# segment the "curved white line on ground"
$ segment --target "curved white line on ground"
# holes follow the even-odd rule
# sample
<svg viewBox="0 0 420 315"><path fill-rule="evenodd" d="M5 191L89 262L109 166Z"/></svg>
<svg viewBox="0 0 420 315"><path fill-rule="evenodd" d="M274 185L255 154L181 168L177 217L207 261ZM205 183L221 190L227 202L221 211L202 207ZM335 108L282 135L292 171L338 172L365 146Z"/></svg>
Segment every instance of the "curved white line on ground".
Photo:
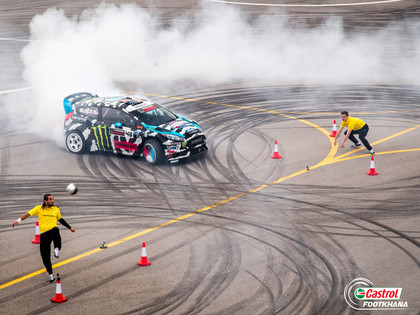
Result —
<svg viewBox="0 0 420 315"><path fill-rule="evenodd" d="M5 41L20 41L27 42L31 41L29 39L25 39L11 38L0 38L0 40Z"/></svg>
<svg viewBox="0 0 420 315"><path fill-rule="evenodd" d="M206 0L206 1L219 3L232 4L241 5L256 6L260 6L283 7L330 7L353 6L362 6L369 5L384 4L405 1L403 0L387 0L369 1L353 3L342 3L320 4L276 4L266 3L244 2L232 1L218 0Z"/></svg>
<svg viewBox="0 0 420 315"><path fill-rule="evenodd" d="M22 88L14 89L10 90L0 91L0 95L2 94L6 94L11 93L20 92L28 90L33 89L33 87L25 87L27 88Z"/></svg>
<svg viewBox="0 0 420 315"><path fill-rule="evenodd" d="M22 88L14 89L10 90L0 91L0 95L5 94L11 93L20 92L28 90L33 89L33 87L25 87L27 88ZM17 41L28 42L31 40L27 39L9 38L0 38L0 41Z"/></svg>

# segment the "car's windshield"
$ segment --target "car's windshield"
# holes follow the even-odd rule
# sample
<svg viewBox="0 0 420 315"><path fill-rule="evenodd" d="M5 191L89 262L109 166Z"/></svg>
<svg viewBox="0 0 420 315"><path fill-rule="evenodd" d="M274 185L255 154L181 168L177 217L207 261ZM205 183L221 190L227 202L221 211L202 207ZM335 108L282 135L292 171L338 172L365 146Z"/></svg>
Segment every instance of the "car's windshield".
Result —
<svg viewBox="0 0 420 315"><path fill-rule="evenodd" d="M176 119L177 119L177 116L165 108L157 104L150 104L150 106L139 109L131 112L134 115L139 118L139 120L148 125L156 126L167 123Z"/></svg>

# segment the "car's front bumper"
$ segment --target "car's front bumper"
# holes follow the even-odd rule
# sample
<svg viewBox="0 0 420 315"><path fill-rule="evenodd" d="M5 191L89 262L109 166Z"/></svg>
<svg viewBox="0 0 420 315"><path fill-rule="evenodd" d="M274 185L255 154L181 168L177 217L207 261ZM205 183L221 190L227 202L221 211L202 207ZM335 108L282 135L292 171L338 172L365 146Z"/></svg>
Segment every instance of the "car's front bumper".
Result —
<svg viewBox="0 0 420 315"><path fill-rule="evenodd" d="M181 159L187 158L191 156L203 153L209 150L205 142L197 145L193 147L189 147L183 148L176 150L174 150L175 146L169 146L171 147L165 149L165 155L170 163L175 163L179 161Z"/></svg>

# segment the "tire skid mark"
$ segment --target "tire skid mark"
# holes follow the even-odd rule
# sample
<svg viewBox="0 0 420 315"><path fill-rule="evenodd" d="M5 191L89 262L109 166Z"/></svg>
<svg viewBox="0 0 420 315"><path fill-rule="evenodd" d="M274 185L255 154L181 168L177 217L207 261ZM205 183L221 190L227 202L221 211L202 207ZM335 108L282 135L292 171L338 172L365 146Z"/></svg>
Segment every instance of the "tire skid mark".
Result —
<svg viewBox="0 0 420 315"><path fill-rule="evenodd" d="M204 173L208 175L209 181L209 182L214 183L215 187L221 194L223 196L226 198L230 195L228 193L221 182L216 180L216 179L212 174L208 166L208 162L213 166L215 166L215 163L208 156L208 155L203 159L202 159L198 162L200 167L204 172Z"/></svg>
<svg viewBox="0 0 420 315"><path fill-rule="evenodd" d="M240 222L251 227L255 227L259 229L273 233L277 235L282 238L286 238L286 241L290 241L296 251L298 252L300 246L305 246L303 241L298 241L290 236L280 232L274 230L268 229L259 225L253 224L239 220L227 218L220 216L216 215L212 215L206 214L212 217L222 218L229 221L233 221L236 223ZM281 253L286 257L292 262L296 262L295 261L294 257L289 257L289 255L281 249L277 247L272 243L269 243L263 239L257 238L256 237L241 231L234 230L230 228L221 227L220 225L214 227L216 228L230 231L247 237L251 239L255 240L275 249L277 251ZM317 249L311 248L307 248L311 251L323 262L330 273L331 273L333 281L334 282L336 271L332 269L332 263L325 259L324 255L319 253ZM301 278L305 279L310 276L304 269L304 265L295 265ZM309 292L313 292L309 290L311 289L306 290L303 294L299 293L303 298L307 298ZM314 291L317 287L316 282L312 287ZM301 303L297 302L295 303L299 305ZM338 262L337 265L341 265ZM301 290L302 288L298 289Z"/></svg>
<svg viewBox="0 0 420 315"><path fill-rule="evenodd" d="M84 160L84 155L80 155L82 154L76 156L77 164L78 164L80 169L88 176L93 176L93 174L89 169Z"/></svg>
<svg viewBox="0 0 420 315"><path fill-rule="evenodd" d="M172 290L166 294L157 301L152 301L142 305L137 308L122 314L169 314L182 305L193 293L196 288L206 276L207 272L211 269L209 266L205 266L204 272L200 268L200 262L199 264L200 256L195 252L197 251L193 245L192 247L193 239L188 242L183 241L178 247L179 249L188 245L189 249L189 260L187 268L182 277L173 290ZM213 262L218 258L205 252L204 261ZM215 229L208 229L203 232L202 236L206 235Z"/></svg>
<svg viewBox="0 0 420 315"><path fill-rule="evenodd" d="M341 294L340 290L344 285L344 279L338 280L337 276L338 272L332 268L333 265L337 266L341 266L343 263L343 261L331 262L324 258L323 259L324 255L320 255L316 254L317 257L321 258L323 262L327 267L332 276L332 289L331 287L332 294ZM304 247L306 246L304 241L292 239L285 235L276 231L260 226L258 226L259 228L270 231L288 239L292 242ZM330 309L328 308L336 309L337 307L332 300L328 306L328 303L322 306L322 311ZM414 261L416 261L414 257L408 253L406 249L391 240L391 243L399 248L407 254L409 254ZM359 224L353 222L349 220L340 220L347 223L355 225L362 228ZM385 237L374 231L367 229L378 236L390 241L387 237ZM325 211L324 206L320 206L321 210L317 214L324 215L326 214L322 213ZM322 247L330 251L328 243ZM316 253L316 249L307 248L312 252ZM313 285L313 289L316 289L317 284L316 283ZM301 273L310 278L308 274L307 276L304 272L300 271ZM332 257L336 254L333 250ZM297 204L300 200L294 200ZM311 204L311 206L318 206L315 204ZM307 211L314 211L310 210L304 209ZM336 209L328 209L333 211ZM239 221L237 220L233 220L234 222ZM350 268L354 267L351 264ZM232 220L231 218L226 220ZM326 216L331 216L330 214ZM332 216L336 219L338 218ZM294 261L293 259L290 260Z"/></svg>
<svg viewBox="0 0 420 315"><path fill-rule="evenodd" d="M309 289L306 285L310 275L305 269L305 264L295 264L296 260L294 256L290 256L290 251L287 252L280 248L272 242L268 243L265 239L261 239L247 233L229 228L223 227L218 227L249 238L265 245L280 253L292 263L297 270L297 274L299 275L300 285L298 289L296 290L297 294L287 307L293 310L297 309L299 305L302 306L302 301L307 299L311 292L311 288L316 289L318 284L314 283ZM288 234L273 230L257 224L252 224L233 219L225 219L234 221L237 223L238 221L262 231L271 233L279 237L295 250L299 250L300 247L306 247L305 242L299 240L294 238ZM325 255L319 252L318 248L307 247L324 265L324 266L329 273L332 279L332 284L337 278L337 272L333 267L333 263L326 259ZM332 291L337 288L333 286Z"/></svg>
<svg viewBox="0 0 420 315"><path fill-rule="evenodd" d="M251 272L249 271L246 272L253 277L256 281L260 283L260 291L261 291L266 295L269 297L268 301L269 305L267 310L267 308L261 311L261 313L266 314L274 314L274 304L275 300L274 295L270 287L266 285L266 283L258 278L258 277ZM262 293L261 292L257 294L255 295L262 295Z"/></svg>
<svg viewBox="0 0 420 315"><path fill-rule="evenodd" d="M0 169L0 187L4 186L3 180L5 175L7 175L9 163L10 161L10 141L9 134L5 135L4 137L3 134L0 138L0 150L1 154ZM1 102L0 103L0 127L2 131L7 132L9 123L7 118L6 110L4 110L5 105Z"/></svg>
<svg viewBox="0 0 420 315"><path fill-rule="evenodd" d="M185 201L186 200L193 201L195 198L196 203L201 204L205 204L205 201L201 195L200 192L197 188L188 172L188 167L184 169L184 175L186 179L188 184L186 185L193 191L188 190L184 190Z"/></svg>
<svg viewBox="0 0 420 315"><path fill-rule="evenodd" d="M233 281L237 277L241 263L241 251L238 244L230 234L223 230L221 234L222 239L213 243L218 244L222 244L224 248L216 248L208 252L213 254L215 250L220 252L217 269L212 271L213 275L211 275L208 283L201 291L201 292L195 300L196 302L190 305L189 309L187 309L186 314L198 314L203 311L215 301ZM221 253L227 252L225 255Z"/></svg>
<svg viewBox="0 0 420 315"><path fill-rule="evenodd" d="M325 257L332 257L330 264L333 266L341 266L340 270L343 271L343 267L349 264L345 270L346 275L352 269L353 265L347 263L352 260L347 254L345 250L343 251L340 244L330 239L331 243L321 240L316 233L303 233L297 228L295 233L293 230L294 238L298 239L300 244L308 244L304 246L296 244L290 244L292 247L287 256L290 261L300 263L294 267L298 270L297 276L302 279L301 288L305 284L305 289L308 293L300 296L301 300L294 298L292 307L286 304L282 306L294 308L298 305L307 305L313 303L311 309L321 310L321 308L318 301L327 301L326 297L318 296L318 292L319 282L323 283L323 288L322 292L327 292L332 295L340 293L328 291L328 287L332 291L331 283L338 282L343 282L342 280L334 279L334 275L339 273L336 271L333 273L324 271L320 266L326 266L329 264L320 256L313 257L312 247L318 248L326 253L333 252L333 255L325 255ZM311 244L307 243L309 239L312 240ZM314 246L313 243L318 244L322 246ZM321 265L318 260L321 260ZM300 225L299 221L297 224Z"/></svg>
<svg viewBox="0 0 420 315"><path fill-rule="evenodd" d="M351 225L355 226L361 230L369 231L368 232L391 243L395 246L400 249L409 257L420 267L420 262L417 258L413 256L409 250L400 245L390 237L383 235L379 232L374 229L364 227L359 223L354 222L350 219L357 219L363 222L369 223L374 226L380 227L384 230L391 232L408 241L418 247L420 247L418 242L414 239L408 236L403 233L378 222L372 221L374 220L364 218L359 215L346 212L330 206L325 205L318 205L314 203L303 201L299 199L293 199L285 197L281 197L283 199L291 201L296 204L300 204L310 206L309 210L306 207L304 211L313 212L322 216L331 217ZM338 218L333 215L340 214L350 218L348 219ZM329 210L331 213L326 214L324 210ZM312 210L315 208L319 208L322 210Z"/></svg>
<svg viewBox="0 0 420 315"><path fill-rule="evenodd" d="M67 300L74 300L78 297L91 291L99 289L101 286L108 285L109 283L122 277L126 277L133 272L138 272L139 266L135 263L126 268L98 281L91 285L85 287L81 290L79 290L71 294L66 294ZM88 267L84 266L80 266L80 268L66 274L66 277L71 277L79 273L88 271L100 266L105 262L111 262L124 256L132 254L134 251L138 250L138 244L122 251L119 251L102 259L92 263ZM183 241L179 244L173 245L164 252L158 255L153 256L153 261L158 261L170 254L189 245L196 240L189 239ZM29 313L33 315L42 313L56 306L53 304L48 304L47 306L41 307ZM6 299L18 299L22 298L19 292L17 293L4 298ZM39 285L39 288L48 287L52 287L48 281ZM25 294L30 294L33 288L28 288L25 292ZM182 291L174 300L175 302L177 298L182 297ZM185 275L185 279L189 279L188 271ZM204 236L208 233L204 233L199 238ZM157 305L150 304L154 307ZM139 310L143 310L142 306ZM151 314L147 312L144 314ZM172 303L166 303L169 305Z"/></svg>
<svg viewBox="0 0 420 315"><path fill-rule="evenodd" d="M357 214L352 213L348 213L338 208L334 208L329 205L325 204L319 205L312 203L307 202L297 199L291 199L296 203L306 204L312 207L318 207L321 209L326 209L334 213L337 213L366 222L372 225L380 228L379 231L387 230L398 237L405 239L414 245L420 248L420 243L413 238L400 231L394 229L381 223ZM313 186L307 186L304 188L308 191L310 189L315 189L320 190L328 194L327 198L334 199L331 195L332 191L328 187L311 185ZM377 234L380 233L374 229L368 229L361 227L361 228L366 230L375 235L382 237L389 237ZM353 190L352 194L362 193L365 190L357 188ZM360 226L355 224L353 221L347 221L342 221L358 227ZM382 191L388 189L381 185L378 189ZM296 193L296 189L303 189L297 186L293 186L293 189ZM328 215L320 212L319 214ZM303 193L308 195L308 192ZM285 196L284 199L288 199ZM416 264L419 264L418 260ZM391 190L394 188L389 188ZM400 187L396 188L399 189Z"/></svg>
<svg viewBox="0 0 420 315"><path fill-rule="evenodd" d="M297 229L284 231L275 226L248 222L240 217L234 219L210 213L199 213L213 218L225 220L234 225L194 223L209 232L217 230L222 232L216 236L217 241L206 245L205 249L201 248L192 240L180 247L188 246L190 253L189 264L184 276L173 291L168 294L168 301L162 306L162 297L149 303L147 309L141 306L129 313L158 313L165 314L186 309L204 312L227 288L217 275L230 268L241 268L241 252L235 235L243 236L266 247L267 266L263 277L250 270L245 271L260 285L256 292L257 299L268 296L271 302L265 306L252 299L235 300L224 310L242 310L249 305L259 312L305 313L309 310L318 313L342 313L349 310L343 305L336 305L334 299L324 299L316 290L320 287L333 295L342 295L341 288L359 271L345 249L327 227L314 224L306 215L307 211L328 220L332 219L356 227L355 231L365 231L374 237L382 238L405 253L409 252L409 248L397 242L403 238L418 247L418 242L416 238L377 222L373 219L366 219L365 214L348 213L327 205L324 199L334 200L330 187L313 185L297 186L280 185L282 189L289 189L290 194L281 193L279 197L265 194L261 191L254 193L253 197L276 201L274 205L291 204L299 215L299 221L293 226ZM227 195L236 190L240 191L249 185L255 185L237 163L239 152L236 141L248 118L252 120L249 131L254 134L257 127L272 121L267 113L258 112L250 114L246 119L230 109L216 110L216 119L210 118L204 120L204 125L209 124L209 143L216 148L226 145L230 146L226 159L230 159L228 166L222 166L216 155L209 154L196 162L163 167L158 169L134 160L122 159L108 163L102 155L93 162L89 157L85 175L93 174L99 182L94 184L93 197L103 195L102 187L117 193L131 185L137 191L152 191L158 196L163 192L171 204L172 196L183 195L201 202L206 200L206 188L219 191ZM108 281L99 282L71 296L73 299L123 276L138 269L133 267L110 276ZM60 181L39 183L35 180L23 189L34 196L34 188L42 191L42 183L52 187ZM200 104L198 118L213 114L214 106ZM289 273L295 275L286 288L281 281L284 271L279 268L284 267ZM239 88L236 92L237 101L258 101L259 97L242 96ZM305 196L315 195L321 201L309 202L300 199L301 194ZM109 197L107 201L96 201L97 205L112 205L120 202ZM217 180L213 172L224 174L227 181ZM306 89L307 95L297 102L303 103L309 99L311 89ZM285 261L276 262L272 254L284 256ZM263 239L266 232L275 237L277 241ZM182 180L177 191L173 186L180 177ZM239 259L233 266L226 259ZM268 145L267 136L262 134L261 139ZM25 195L25 202L30 203L33 198ZM180 101L177 106L182 108L184 101ZM247 227L238 231L237 225ZM158 202L151 204L157 210ZM209 185L209 179L217 182ZM206 251L204 256L199 254L202 250ZM287 212L281 211L279 218ZM123 253L130 254L132 248ZM103 165L96 164L103 159ZM135 204L136 200L131 199L130 203ZM291 107L285 102L284 108ZM236 121L231 126L228 121ZM336 225L345 230L349 228ZM272 281L273 273L277 279ZM42 313L41 308L35 312ZM219 100L216 94L214 101ZM417 258L412 254L411 259Z"/></svg>
<svg viewBox="0 0 420 315"><path fill-rule="evenodd" d="M166 180L167 178L166 174L160 170L159 169L158 167L154 167L153 170L153 176L154 176L157 187L156 187L159 194L163 199L167 205L174 216L177 216L177 211L170 200L167 196L166 190L164 185L165 184L161 182L159 178L162 177Z"/></svg>

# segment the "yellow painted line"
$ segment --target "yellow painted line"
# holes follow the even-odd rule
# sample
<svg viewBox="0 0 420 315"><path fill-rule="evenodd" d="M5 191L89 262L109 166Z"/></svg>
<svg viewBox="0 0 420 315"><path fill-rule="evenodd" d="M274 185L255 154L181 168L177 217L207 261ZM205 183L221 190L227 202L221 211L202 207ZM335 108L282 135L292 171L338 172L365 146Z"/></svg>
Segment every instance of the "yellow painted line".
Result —
<svg viewBox="0 0 420 315"><path fill-rule="evenodd" d="M292 178L307 172L306 169L294 173L279 179L250 190L246 192L239 194L218 202L212 205L204 207L200 209L161 224L154 227L150 228L116 241L107 245L108 248L115 246L138 237L174 223L184 220L196 214L204 212L232 201L252 193L257 192L265 188ZM89 256L104 249L98 248L73 257L53 265L53 268L57 268L85 257ZM7 287L38 275L46 271L45 268L1 285L0 286L0 290ZM321 127L308 121L274 111L269 111L288 118L297 120L319 130L328 136L328 132ZM332 158L337 150L338 149L331 144L331 150L325 159L324 157L324 164ZM244 106L239 106L227 104L223 105L237 108L248 109L263 111L268 111L266 110L253 108ZM220 103L206 102L216 105L221 105ZM195 101L197 100L190 99L190 101ZM331 142L333 138L329 138ZM183 97L182 100L186 100Z"/></svg>
<svg viewBox="0 0 420 315"><path fill-rule="evenodd" d="M247 109L275 114L283 114L306 115L328 116L335 115L340 115L340 112L324 112L320 113L314 112L306 112L286 111L270 110L264 109L245 106L228 104L201 100L188 98L179 97L163 95L159 94L148 93L144 93L143 95L162 98L195 102L214 105L220 105L228 107ZM394 111L396 110L389 111L367 112L352 112L352 114L357 115L372 115L383 114L420 111L420 109L412 109L410 110L406 110ZM125 93L134 94L139 94L134 91L124 91Z"/></svg>
<svg viewBox="0 0 420 315"><path fill-rule="evenodd" d="M38 275L46 271L45 267L44 269L42 269L24 276L11 281L4 284L0 285L0 290L7 287L20 282L28 279Z"/></svg>
<svg viewBox="0 0 420 315"><path fill-rule="evenodd" d="M301 112L281 111L258 108L248 106L236 105L206 101L188 98L177 97L155 94L146 94L146 95L155 97L172 99L216 105L251 110L275 114L291 119L296 120L315 128L322 132L329 137L331 143L331 148L327 157L317 164L309 167L312 169L338 162L357 158L365 156L370 156L370 154L346 158L346 157L364 149L366 148L358 148L336 157L335 156L338 150L338 144L334 146L334 138L330 137L329 136L329 132L317 125L308 121L290 115L288 114L309 115L335 115L338 113L319 113ZM373 146L397 137L414 130L420 128L420 124L407 129L370 144ZM368 112L355 112L354 114L362 115L382 114L404 112L420 111L418 109L412 109L414 110L390 111ZM376 153L376 155L416 151L419 149L407 149L409 150L390 151L388 152ZM283 178L268 184L269 185L283 181L290 178L287 176ZM136 92L130 91L125 91L126 93L137 94ZM306 169L299 172L299 175L306 172ZM256 191L263 189L261 185ZM294 177L296 173L289 176Z"/></svg>
<svg viewBox="0 0 420 315"><path fill-rule="evenodd" d="M401 153L415 152L420 151L420 148L415 148L411 149L407 149L390 151L379 152L375 153L375 156L380 155L394 154ZM371 157L371 154L362 154L364 155L359 155L355 156L331 160L328 164L331 164L339 162L351 160L364 157Z"/></svg>
<svg viewBox="0 0 420 315"><path fill-rule="evenodd" d="M417 126L412 127L397 133L382 139L371 144L373 146L384 142L397 137L414 130L420 128L420 125L415 125ZM341 155L334 158L334 160L340 160L354 153L362 150L366 148L359 148L346 153ZM337 143L337 147L338 149L338 145ZM377 154L379 153L374 153Z"/></svg>
<svg viewBox="0 0 420 315"><path fill-rule="evenodd" d="M255 188L243 193L239 194L218 202L214 204L184 215L156 226L131 235L106 245L109 248L115 246L138 237L149 233L161 228L186 219L195 215L209 210L225 204L249 194L257 192L268 187L298 176L307 172L308 170L304 169ZM333 139L325 129L311 122L288 115L283 112L250 107L195 100L196 99L188 99L177 97L172 97L153 94L145 94L147 95L177 99L188 101L200 102L237 108L254 110L276 114L301 122L315 128L325 134L329 139L331 143L331 149L327 156L319 163L311 167L311 169L334 163L366 156L369 155L363 155L346 158L345 157L362 149L356 149L350 152L334 158L335 155L338 149L338 145L333 146ZM86 257L103 250L104 249L97 248L92 250L65 260L53 265L54 269ZM1 285L0 286L0 290L38 275L46 271L46 269L44 268ZM416 129L420 127L420 125L416 126L390 136L372 144L377 144L388 140ZM420 149L410 149L406 150L401 150L378 153L376 154L385 154L407 152L420 151ZM127 91L125 92L132 93Z"/></svg>
<svg viewBox="0 0 420 315"><path fill-rule="evenodd" d="M301 174L301 172L297 172L297 173L287 176L284 178L274 182L267 184L261 186L246 192L239 194L218 202L212 205L204 207L194 212L189 213L172 220L166 222L151 228L147 229L111 243L106 245L109 248L115 246L138 237L149 233L154 231L160 228L182 221L199 213L201 213L232 201L249 194L260 190L283 180L294 177ZM65 260L53 265L53 269L57 268L93 254L103 250L104 249L97 248L84 253ZM39 270L1 285L0 286L0 290L15 284L31 278L36 276L47 271L45 268Z"/></svg>

